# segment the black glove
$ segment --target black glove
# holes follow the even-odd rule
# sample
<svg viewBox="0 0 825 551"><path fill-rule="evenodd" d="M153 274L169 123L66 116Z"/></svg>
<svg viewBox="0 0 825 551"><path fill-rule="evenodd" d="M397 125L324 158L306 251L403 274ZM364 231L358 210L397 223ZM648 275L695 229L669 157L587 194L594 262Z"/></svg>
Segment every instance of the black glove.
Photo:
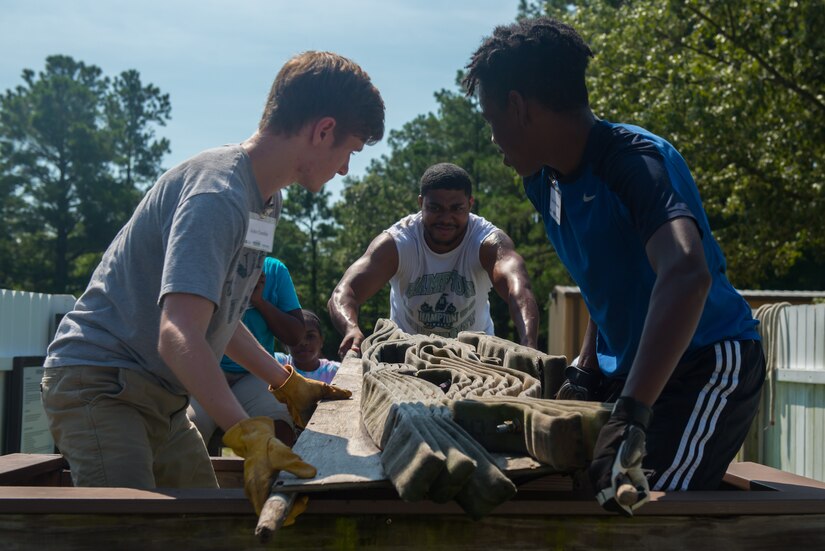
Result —
<svg viewBox="0 0 825 551"><path fill-rule="evenodd" d="M620 513L626 516L632 516L634 511L649 500L649 488L647 479L642 470L642 460L645 454L645 432L649 424L652 413L650 408L630 397L623 396L616 401L611 417L601 430L594 448L593 458L588 473L595 492L597 501L606 510Z"/></svg>
<svg viewBox="0 0 825 551"><path fill-rule="evenodd" d="M597 401L602 377L601 372L595 372L584 370L574 365L570 365L565 370L565 381L561 386L556 396L557 400Z"/></svg>

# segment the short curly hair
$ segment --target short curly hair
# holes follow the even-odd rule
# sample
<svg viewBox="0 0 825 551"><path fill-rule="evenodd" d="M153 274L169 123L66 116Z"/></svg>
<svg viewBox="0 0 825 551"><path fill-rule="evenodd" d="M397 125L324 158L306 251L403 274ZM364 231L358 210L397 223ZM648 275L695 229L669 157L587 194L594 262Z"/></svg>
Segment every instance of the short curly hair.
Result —
<svg viewBox="0 0 825 551"><path fill-rule="evenodd" d="M428 167L420 179L420 196L426 196L429 191L440 189L455 190L463 191L468 197L472 197L472 181L469 174L463 168L451 163L439 163Z"/></svg>
<svg viewBox="0 0 825 551"><path fill-rule="evenodd" d="M524 19L510 25L496 27L492 35L484 40L471 59L463 83L469 97L474 95L480 85L483 89L485 97L489 98L502 108L506 103L508 94L512 89L527 97L533 97L550 109L556 111L566 111L588 106L588 93L585 82L585 71L588 63L593 54L590 48L572 27L552 18L539 17Z"/></svg>

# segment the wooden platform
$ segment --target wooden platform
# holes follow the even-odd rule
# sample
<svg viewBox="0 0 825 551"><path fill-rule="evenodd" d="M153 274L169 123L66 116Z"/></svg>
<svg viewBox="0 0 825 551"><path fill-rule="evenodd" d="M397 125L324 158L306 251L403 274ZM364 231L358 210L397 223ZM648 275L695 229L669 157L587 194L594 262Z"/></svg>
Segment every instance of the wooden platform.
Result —
<svg viewBox="0 0 825 551"><path fill-rule="evenodd" d="M371 440L360 420L362 374L360 360L348 357L343 363L334 380L335 384L352 392L352 399L321 403L293 448L303 459L316 467L318 472L314 479L299 479L288 473L282 473L276 482L277 491L307 493L337 489L360 488L392 488L391 484L384 473L380 460L380 451ZM535 477L552 472L544 466L530 457L516 457L499 454L493 454L500 468L512 478Z"/></svg>
<svg viewBox="0 0 825 551"><path fill-rule="evenodd" d="M655 493L633 520L607 514L567 476L551 474L531 459L499 457L499 462L520 486L517 496L480 521L471 521L456 504L408 503L401 501L382 473L377 451L359 425L360 365L348 359L334 382L354 391L354 400L322 404L294 448L318 469L318 478L304 482L289 476L279 477L277 491L310 493L309 507L294 526L282 529L268 545L260 544L253 534L258 520L242 491L242 460L235 458L213 458L222 490L137 490L121 488L73 488L62 457L17 454L0 457L0 549L175 549L448 549L453 550L549 548L568 549L704 549L825 549L825 484L752 463L731 464L720 491L702 492Z"/></svg>

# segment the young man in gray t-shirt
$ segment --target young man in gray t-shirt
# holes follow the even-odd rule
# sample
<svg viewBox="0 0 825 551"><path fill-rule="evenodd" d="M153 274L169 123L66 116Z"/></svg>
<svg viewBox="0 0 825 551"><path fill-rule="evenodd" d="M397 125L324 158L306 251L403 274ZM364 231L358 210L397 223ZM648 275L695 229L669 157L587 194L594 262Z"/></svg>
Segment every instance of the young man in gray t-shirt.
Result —
<svg viewBox="0 0 825 551"><path fill-rule="evenodd" d="M347 398L346 391L308 380L274 360L239 321L272 243L281 207L281 189L294 182L315 193L336 174L346 175L350 154L381 139L384 129L384 105L379 93L359 66L346 58L327 52L308 52L290 59L275 79L258 130L245 142L205 151L165 173L151 189L108 248L73 311L65 316L49 348L43 383L43 401L57 445L69 463L75 486L176 487L217 485L202 438L186 416L186 405L192 395L226 433L224 442L245 458L245 487L258 511L268 495L271 472L283 469L305 478L316 472L275 438L271 418L249 418L230 390L218 364L224 353L268 383L278 399L286 403L297 424L305 424L304 412L322 398Z"/></svg>

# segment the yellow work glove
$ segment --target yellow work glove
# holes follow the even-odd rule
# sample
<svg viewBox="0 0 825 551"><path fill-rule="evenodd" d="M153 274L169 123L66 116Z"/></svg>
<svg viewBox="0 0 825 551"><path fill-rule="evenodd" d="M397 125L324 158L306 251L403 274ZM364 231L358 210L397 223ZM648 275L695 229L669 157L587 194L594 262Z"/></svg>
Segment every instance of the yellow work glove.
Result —
<svg viewBox="0 0 825 551"><path fill-rule="evenodd" d="M300 478L313 478L316 474L316 469L304 461L287 446L275 437L273 419L266 417L255 417L242 420L226 431L223 437L223 443L230 448L239 456L244 458L244 490L255 508L256 514L260 515L262 507L270 494L273 475L278 471L285 470Z"/></svg>
<svg viewBox="0 0 825 551"><path fill-rule="evenodd" d="M294 421L299 427L304 428L315 407L320 400L325 399L341 400L350 398L352 394L349 390L342 389L336 386L305 378L295 371L291 365L287 364L283 366L289 371L290 375L280 388L276 389L270 385L269 390L279 401L287 405L288 410Z"/></svg>
<svg viewBox="0 0 825 551"><path fill-rule="evenodd" d="M308 503L308 496L304 495L297 496L291 509L284 521L282 525L285 527L293 525L297 516L303 513L307 509Z"/></svg>

